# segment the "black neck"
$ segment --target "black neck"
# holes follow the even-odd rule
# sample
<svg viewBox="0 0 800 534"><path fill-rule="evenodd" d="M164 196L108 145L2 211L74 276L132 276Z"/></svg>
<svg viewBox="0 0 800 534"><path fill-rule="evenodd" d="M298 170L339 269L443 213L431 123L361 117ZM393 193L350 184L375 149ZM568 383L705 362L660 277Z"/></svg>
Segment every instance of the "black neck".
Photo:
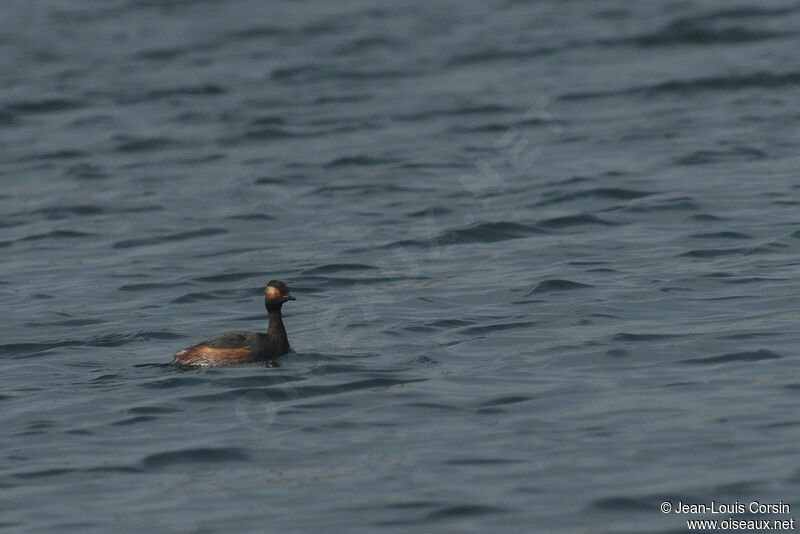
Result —
<svg viewBox="0 0 800 534"><path fill-rule="evenodd" d="M268 322L267 335L274 338L284 341L288 340L285 328L283 323L281 309L281 305L275 306L267 306L268 314Z"/></svg>

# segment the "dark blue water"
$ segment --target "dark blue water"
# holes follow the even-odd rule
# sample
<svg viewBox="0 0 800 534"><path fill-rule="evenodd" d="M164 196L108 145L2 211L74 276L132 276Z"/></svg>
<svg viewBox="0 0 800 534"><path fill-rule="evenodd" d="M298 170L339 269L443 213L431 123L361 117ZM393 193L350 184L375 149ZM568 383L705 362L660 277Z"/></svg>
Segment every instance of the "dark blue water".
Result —
<svg viewBox="0 0 800 534"><path fill-rule="evenodd" d="M37 2L5 1L0 18L0 281L2 332L0 343L0 527L10 532L686 532L686 516L660 513L660 503L779 502L800 507L800 333L800 130L799 7L793 2L718 1L424 2L97 1ZM296 352L269 369L262 364L182 373L168 365L175 351L220 331L265 329L264 284L273 277L286 280L299 300L285 306L287 330Z"/></svg>

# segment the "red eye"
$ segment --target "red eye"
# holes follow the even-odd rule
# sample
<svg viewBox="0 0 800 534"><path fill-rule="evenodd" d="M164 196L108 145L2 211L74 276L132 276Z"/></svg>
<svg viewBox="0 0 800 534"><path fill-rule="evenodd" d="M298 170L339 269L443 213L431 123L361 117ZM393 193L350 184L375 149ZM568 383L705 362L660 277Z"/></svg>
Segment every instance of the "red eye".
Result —
<svg viewBox="0 0 800 534"><path fill-rule="evenodd" d="M280 291L276 289L275 292L275 296L279 297L283 296L282 295Z"/></svg>

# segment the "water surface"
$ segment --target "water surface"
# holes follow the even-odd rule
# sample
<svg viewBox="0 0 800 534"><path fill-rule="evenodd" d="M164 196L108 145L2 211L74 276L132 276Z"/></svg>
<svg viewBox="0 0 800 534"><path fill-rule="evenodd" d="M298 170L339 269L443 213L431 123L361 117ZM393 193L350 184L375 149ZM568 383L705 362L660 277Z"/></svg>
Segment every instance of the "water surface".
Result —
<svg viewBox="0 0 800 534"><path fill-rule="evenodd" d="M460 2L457 8L424 2L74 1L53 4L7 1L0 23L0 149L0 293L3 298L0 394L2 517L0 527L10 532L142 530L157 532L401 532L686 532L685 516L661 514L660 502L782 502L800 506L798 477L800 266L797 45L800 9L783 2ZM299 300L285 306L287 330L296 352L271 369L257 365L182 373L167 364L176 350L221 331L265 328L262 288L272 277L286 280Z"/></svg>

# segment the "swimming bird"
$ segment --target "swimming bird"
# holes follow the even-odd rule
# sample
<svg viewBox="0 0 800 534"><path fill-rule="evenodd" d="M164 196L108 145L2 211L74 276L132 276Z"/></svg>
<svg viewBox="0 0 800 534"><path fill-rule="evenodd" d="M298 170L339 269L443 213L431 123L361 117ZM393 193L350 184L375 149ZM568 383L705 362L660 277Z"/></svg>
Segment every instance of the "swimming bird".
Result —
<svg viewBox="0 0 800 534"><path fill-rule="evenodd" d="M268 325L266 333L237 331L223 333L205 340L197 344L177 352L172 363L181 367L210 367L266 361L272 360L291 351L282 316L282 304L295 299L285 282L278 280L272 280L267 285L265 291L265 306L268 312Z"/></svg>

